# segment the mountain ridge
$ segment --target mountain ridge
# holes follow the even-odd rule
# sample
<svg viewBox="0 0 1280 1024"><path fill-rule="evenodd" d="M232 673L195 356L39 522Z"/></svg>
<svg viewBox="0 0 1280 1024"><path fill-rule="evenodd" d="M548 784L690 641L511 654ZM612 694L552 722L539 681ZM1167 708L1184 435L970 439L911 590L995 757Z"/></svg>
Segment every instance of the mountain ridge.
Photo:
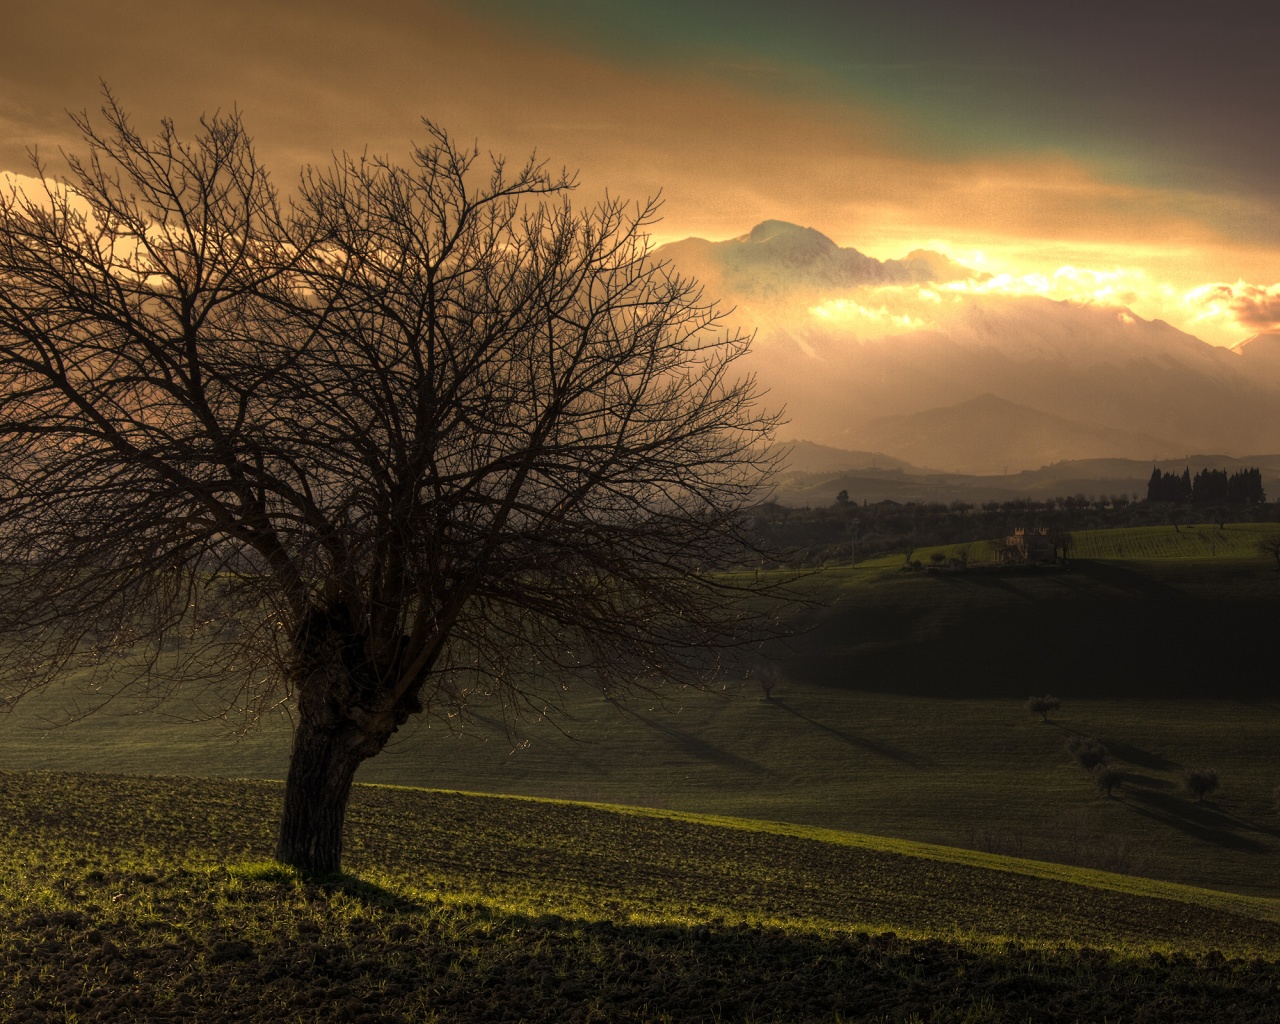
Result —
<svg viewBox="0 0 1280 1024"><path fill-rule="evenodd" d="M1208 449L1236 454L1274 449L1280 414L1280 334L1261 334L1231 349L1213 346L1162 319L1144 319L1126 305L1056 300L1037 294L1006 294L982 284L989 279L939 253L916 249L902 259L882 261L839 245L817 230L774 219L726 241L687 239L661 246L655 255L699 280L731 310L727 323L756 333L742 368L757 375L771 407L786 407L790 433L818 444L873 452L949 471L1002 468L1030 469L1066 458L1157 456ZM947 410L987 394L1036 414L1035 422L1006 408L1002 427L993 422L986 432L943 430L890 431L892 418L930 415L941 424ZM1049 428L1052 417L1062 420L1058 436ZM1003 434L1023 433L1018 443Z"/></svg>
<svg viewBox="0 0 1280 1024"><path fill-rule="evenodd" d="M1255 467L1262 471L1266 494L1274 500L1280 493L1280 452L1237 457L1214 453L1192 453L1158 460L1113 458L1070 459L1008 473L962 474L905 464L878 453L852 452L802 441L783 442L790 452L774 484L771 500L789 507L828 506L843 489L854 502L921 502L1041 500L1075 494L1096 495L1122 494L1144 498L1153 468L1176 475L1186 469L1194 473L1206 468L1232 472Z"/></svg>
<svg viewBox="0 0 1280 1024"><path fill-rule="evenodd" d="M919 462L921 458L939 460L953 472L976 475L1007 473L1007 466L1019 464L1027 447L1035 449L1038 459L1048 455L1051 463L1072 457L1089 458L1120 453L1120 457L1132 458L1149 451L1154 457L1175 447L1169 440L1119 428L1090 424L1043 412L988 393L955 404L906 415L884 417L870 422L866 429L874 447L909 462Z"/></svg>

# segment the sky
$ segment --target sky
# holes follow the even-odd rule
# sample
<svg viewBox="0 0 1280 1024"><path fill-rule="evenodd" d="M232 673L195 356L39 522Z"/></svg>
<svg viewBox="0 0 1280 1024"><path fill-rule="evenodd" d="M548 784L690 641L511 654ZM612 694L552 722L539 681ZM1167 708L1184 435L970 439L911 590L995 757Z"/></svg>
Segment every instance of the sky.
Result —
<svg viewBox="0 0 1280 1024"><path fill-rule="evenodd" d="M457 136L518 160L532 152L579 173L583 200L604 191L635 199L661 193L665 206L653 240L735 237L765 219L791 220L883 260L928 247L991 275L988 290L1123 305L1225 346L1280 325L1280 63L1274 55L1280 9L1272 0L1034 3L1001 0L899 0L888 3L749 0L404 0L275 2L17 0L5 10L0 77L0 170L30 174L26 150L36 145L55 171L59 148L78 149L67 110L97 109L105 81L145 132L166 115L190 132L201 113L238 108L277 182L287 189L301 165L368 148L403 160L427 116Z"/></svg>

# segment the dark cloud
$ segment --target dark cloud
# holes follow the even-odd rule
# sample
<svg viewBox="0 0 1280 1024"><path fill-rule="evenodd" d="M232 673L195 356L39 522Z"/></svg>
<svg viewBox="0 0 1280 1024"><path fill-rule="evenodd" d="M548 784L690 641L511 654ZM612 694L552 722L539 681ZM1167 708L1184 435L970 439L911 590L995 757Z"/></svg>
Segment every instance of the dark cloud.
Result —
<svg viewBox="0 0 1280 1024"><path fill-rule="evenodd" d="M326 162L333 151L369 148L402 159L427 115L466 139L518 159L533 149L581 170L584 183L635 197L665 192L664 236L727 237L771 216L811 223L841 240L887 257L938 238L973 248L1019 240L1092 244L1124 256L1124 246L1158 248L1182 289L1207 280L1271 280L1271 250L1279 248L1280 76L1273 73L1273 6L1239 2L1152 5L1081 0L1073 5L913 0L882 4L805 0L655 0L601 4L596 0L374 0L358 5L336 0L200 3L194 0L61 0L7 10L0 76L0 169L26 170L25 148L37 144L55 164L58 146L80 148L64 111L96 107L100 79L107 80L145 133L167 114L187 133L200 113L239 106L266 164L285 187L303 162ZM1216 247L1232 257L1218 266L1182 266Z"/></svg>
<svg viewBox="0 0 1280 1024"><path fill-rule="evenodd" d="M1272 330L1280 327L1280 285L1262 286L1239 283L1235 285L1219 285L1219 297L1226 301L1239 323L1247 328L1261 330Z"/></svg>
<svg viewBox="0 0 1280 1024"><path fill-rule="evenodd" d="M1280 235L1275 168L1280 165L1280 74L1276 73L1275 40L1280 37L1280 6L1269 0L1147 3L1081 0L1071 4L1041 4L1015 0L901 0L892 4L797 0L782 6L770 0L654 0L641 4L600 4L592 0L552 0L534 7L517 0L475 0L481 7L524 22L532 30L571 38L619 58L674 67L696 63L722 75L748 78L763 88L814 87L871 100L913 121L912 145L961 155L1055 150L1103 167L1109 176L1141 185L1241 195L1246 205L1261 201L1269 211L1264 219L1241 217L1229 230L1274 242Z"/></svg>

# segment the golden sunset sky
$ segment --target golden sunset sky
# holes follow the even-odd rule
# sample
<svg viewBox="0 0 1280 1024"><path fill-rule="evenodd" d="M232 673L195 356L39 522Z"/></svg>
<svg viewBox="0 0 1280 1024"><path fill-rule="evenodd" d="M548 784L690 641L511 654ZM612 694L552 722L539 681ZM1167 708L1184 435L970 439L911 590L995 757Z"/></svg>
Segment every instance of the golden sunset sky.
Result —
<svg viewBox="0 0 1280 1024"><path fill-rule="evenodd" d="M1280 326L1280 67L1274 51L1280 11L1272 2L1164 3L1083 0L1063 5L981 0L884 3L744 0L518 0L224 3L52 0L7 5L0 110L0 170L30 174L25 149L36 144L55 170L58 147L77 146L66 112L99 106L99 80L106 81L145 131L166 114L191 131L200 113L239 108L278 184L287 189L300 165L364 147L404 159L425 115L459 136L518 161L535 148L553 164L579 170L584 199L600 192L666 198L654 240L737 237L769 217L796 222L883 260L928 247L995 276L988 289L1125 305L1223 346Z"/></svg>

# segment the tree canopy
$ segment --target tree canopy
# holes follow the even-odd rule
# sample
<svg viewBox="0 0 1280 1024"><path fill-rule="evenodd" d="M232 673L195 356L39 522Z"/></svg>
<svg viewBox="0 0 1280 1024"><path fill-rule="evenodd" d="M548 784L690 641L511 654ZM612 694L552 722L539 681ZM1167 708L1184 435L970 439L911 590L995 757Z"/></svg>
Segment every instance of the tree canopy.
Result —
<svg viewBox="0 0 1280 1024"><path fill-rule="evenodd" d="M755 580L716 571L739 563L748 543L743 519L773 469L775 415L762 409L756 382L735 372L750 337L728 331L697 285L654 258L646 236L658 207L609 198L579 211L568 200L575 181L532 160L514 168L458 143L432 122L405 164L366 154L305 170L284 199L258 160L238 114L208 116L189 140L168 121L146 138L109 93L101 121L76 117L85 147L58 181L37 161L43 195L11 188L0 205L0 605L15 652L0 670L10 703L75 664L109 665L120 654L179 646L187 675L205 673L251 710L288 703L296 722L278 857L306 869L338 869L343 813L354 773L412 714L458 712L476 692L540 713L555 690L577 681L611 692L709 679L718 653L753 638L762 621ZM154 657L118 685L166 691L182 673Z"/></svg>

